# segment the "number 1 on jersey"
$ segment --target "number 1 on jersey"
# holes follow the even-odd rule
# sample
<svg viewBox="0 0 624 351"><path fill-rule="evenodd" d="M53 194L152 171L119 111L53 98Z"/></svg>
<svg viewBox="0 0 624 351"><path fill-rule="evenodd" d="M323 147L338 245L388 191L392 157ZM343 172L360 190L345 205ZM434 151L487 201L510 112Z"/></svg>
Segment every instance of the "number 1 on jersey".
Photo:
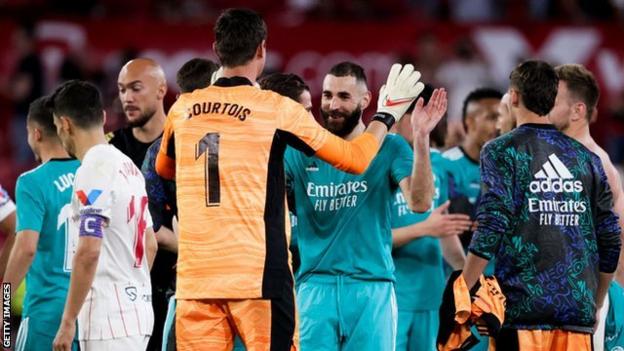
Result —
<svg viewBox="0 0 624 351"><path fill-rule="evenodd" d="M196 144L195 153L195 159L198 160L202 155L206 158L204 159L205 167L205 178L206 200L206 207L219 206L220 202L220 190L219 167L219 147L220 135L217 133L208 133Z"/></svg>

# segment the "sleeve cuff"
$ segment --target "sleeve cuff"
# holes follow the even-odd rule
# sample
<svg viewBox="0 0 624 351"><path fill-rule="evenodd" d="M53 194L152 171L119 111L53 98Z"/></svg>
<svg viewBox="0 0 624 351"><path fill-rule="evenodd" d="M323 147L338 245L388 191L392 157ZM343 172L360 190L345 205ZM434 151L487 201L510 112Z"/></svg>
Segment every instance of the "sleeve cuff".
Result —
<svg viewBox="0 0 624 351"><path fill-rule="evenodd" d="M480 252L475 249L469 246L468 251L478 257L489 261L490 260L493 258L493 255L489 253L484 253Z"/></svg>

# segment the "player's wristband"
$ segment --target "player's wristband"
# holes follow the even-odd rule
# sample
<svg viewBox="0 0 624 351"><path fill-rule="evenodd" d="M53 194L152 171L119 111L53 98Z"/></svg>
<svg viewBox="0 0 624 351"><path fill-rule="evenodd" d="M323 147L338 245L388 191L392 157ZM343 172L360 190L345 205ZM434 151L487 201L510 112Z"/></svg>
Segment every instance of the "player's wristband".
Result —
<svg viewBox="0 0 624 351"><path fill-rule="evenodd" d="M387 126L388 130L390 130L396 121L394 117L391 114L382 112L378 112L373 116L372 120L380 121L381 122Z"/></svg>

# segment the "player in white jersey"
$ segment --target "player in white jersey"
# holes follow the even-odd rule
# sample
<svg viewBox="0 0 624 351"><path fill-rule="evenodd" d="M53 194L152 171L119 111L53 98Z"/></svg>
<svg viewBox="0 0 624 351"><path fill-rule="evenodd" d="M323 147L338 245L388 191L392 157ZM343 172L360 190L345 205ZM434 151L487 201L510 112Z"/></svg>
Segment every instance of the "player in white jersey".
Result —
<svg viewBox="0 0 624 351"><path fill-rule="evenodd" d="M81 81L68 81L57 89L50 100L57 132L65 149L82 162L76 173L72 198L73 224L79 229L79 240L74 258L69 290L61 324L54 342L54 350L69 350L78 320L78 333L81 349L90 351L105 350L145 350L153 327L153 312L151 304L151 290L149 270L153 261L157 246L147 205L147 198L144 179L140 171L128 157L114 147L107 144L103 131L104 115L100 95L96 87L89 83Z"/></svg>

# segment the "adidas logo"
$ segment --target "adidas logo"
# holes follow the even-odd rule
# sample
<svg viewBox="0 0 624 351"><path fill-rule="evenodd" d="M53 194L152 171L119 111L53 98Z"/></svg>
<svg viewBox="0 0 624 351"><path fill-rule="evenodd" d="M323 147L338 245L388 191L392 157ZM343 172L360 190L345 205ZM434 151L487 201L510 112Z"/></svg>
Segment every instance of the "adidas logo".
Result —
<svg viewBox="0 0 624 351"><path fill-rule="evenodd" d="M555 154L551 154L543 165L541 170L534 175L535 180L530 183L529 188L532 193L547 192L561 193L562 192L570 193L575 192L581 192L583 188L581 180L572 180L575 178L568 169Z"/></svg>
<svg viewBox="0 0 624 351"><path fill-rule="evenodd" d="M316 162L311 162L305 169L306 171L311 172L315 172L319 171L319 168Z"/></svg>

